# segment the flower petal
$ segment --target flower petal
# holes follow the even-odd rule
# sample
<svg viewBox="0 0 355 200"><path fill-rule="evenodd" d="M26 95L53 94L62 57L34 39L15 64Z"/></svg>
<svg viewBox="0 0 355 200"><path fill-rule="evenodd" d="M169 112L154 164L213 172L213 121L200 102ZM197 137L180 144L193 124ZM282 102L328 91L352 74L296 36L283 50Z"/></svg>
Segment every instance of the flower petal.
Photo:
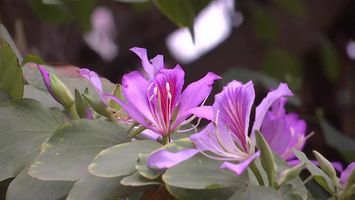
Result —
<svg viewBox="0 0 355 200"><path fill-rule="evenodd" d="M164 68L164 60L162 55L158 55L156 56L152 59L150 60L154 68L155 72L155 73L159 72L160 69Z"/></svg>
<svg viewBox="0 0 355 200"><path fill-rule="evenodd" d="M232 81L226 86L224 88L222 92L216 95L215 99L215 103L213 105L214 109L218 111L218 118L216 123L222 123L227 125L235 135L239 142L244 148L246 151L247 147L247 141L248 131L250 116L251 109L255 98L255 93L253 85L251 81L245 84L243 84L237 81Z"/></svg>
<svg viewBox="0 0 355 200"><path fill-rule="evenodd" d="M208 97L212 89L212 86L215 80L221 79L221 77L211 72L209 72L206 76L199 80L188 85L186 89L183 92L181 96L180 105L180 110L179 112L181 116L182 117L176 121L181 121L189 115L189 110L200 105L202 101Z"/></svg>
<svg viewBox="0 0 355 200"><path fill-rule="evenodd" d="M143 48L135 47L130 49L131 51L138 55L142 62L142 65L144 69L148 75L149 79L152 79L154 76L156 72L154 66L149 62L147 54L147 50Z"/></svg>
<svg viewBox="0 0 355 200"><path fill-rule="evenodd" d="M257 107L256 109L255 120L252 129L251 135L251 139L254 140L255 134L255 130L260 130L260 128L264 119L265 116L271 106L274 102L282 97L288 96L292 96L293 94L289 89L286 83L281 83L278 88L268 93L268 94Z"/></svg>
<svg viewBox="0 0 355 200"><path fill-rule="evenodd" d="M355 170L355 162L352 162L352 163L348 165L346 169L341 173L340 181L342 185L346 185L347 182L349 177L354 170Z"/></svg>
<svg viewBox="0 0 355 200"><path fill-rule="evenodd" d="M146 139L153 140L155 141L162 138L161 135L151 130L147 129L143 131L143 133L142 131L140 135Z"/></svg>
<svg viewBox="0 0 355 200"><path fill-rule="evenodd" d="M238 176L240 176L247 168L250 164L252 162L258 157L260 156L260 151L257 152L244 161L237 164L234 164L229 162L225 162L221 165L221 169L227 169L233 172Z"/></svg>
<svg viewBox="0 0 355 200"><path fill-rule="evenodd" d="M208 119L206 120L213 121L214 119L214 111L212 106L203 106L199 107L196 107L189 110L188 113L189 114L195 115L196 117L201 118Z"/></svg>
<svg viewBox="0 0 355 200"><path fill-rule="evenodd" d="M126 111L129 115L132 115L134 113L129 113L128 108L129 107L130 107L129 111L136 110L134 111L137 115L139 113L145 117L147 119L152 122L154 121L150 110L149 107L147 96L148 83L146 79L137 71L134 71L130 73L123 76L122 81L122 92L124 97L126 101L125 105L120 106L125 107ZM138 120L134 118L138 116L131 116L134 119L138 121Z"/></svg>
<svg viewBox="0 0 355 200"><path fill-rule="evenodd" d="M156 169L167 169L176 165L190 158L199 152L195 149L186 149L176 152L177 153L170 152L164 149L162 149L152 153L150 157L148 158L147 163L149 167Z"/></svg>
<svg viewBox="0 0 355 200"><path fill-rule="evenodd" d="M93 71L90 70L86 68L82 68L79 70L79 74L86 79L90 81L95 88L96 90L99 94L103 92L102 88L102 84L100 79L98 75Z"/></svg>

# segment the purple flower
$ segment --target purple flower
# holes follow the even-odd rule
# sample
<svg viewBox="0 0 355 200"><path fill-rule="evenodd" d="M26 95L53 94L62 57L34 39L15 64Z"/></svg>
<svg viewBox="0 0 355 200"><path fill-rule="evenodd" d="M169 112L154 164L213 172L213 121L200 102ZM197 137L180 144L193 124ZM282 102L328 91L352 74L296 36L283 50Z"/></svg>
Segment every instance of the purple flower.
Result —
<svg viewBox="0 0 355 200"><path fill-rule="evenodd" d="M155 75L156 74L158 73L160 69L164 68L164 60L162 55L158 55L149 61L148 58L146 49L137 47L136 47L129 49L133 52L138 55L139 58L141 59L143 68L147 74L149 80L153 79Z"/></svg>
<svg viewBox="0 0 355 200"><path fill-rule="evenodd" d="M184 72L179 65L172 69L159 68L162 62L153 62L153 64L147 64L146 56L140 54L145 70L149 76L148 81L143 75L137 71L132 72L123 76L122 83L122 91L124 100L117 100L130 117L131 117L145 127L163 136L169 135L177 129L191 114L191 109L198 107L204 99L206 99L210 93L215 80L220 79L220 77L213 73L209 73L204 77L198 81L191 84L183 91L182 89L184 84ZM162 61L162 58L156 57L155 61L159 60ZM152 69L148 67L154 67ZM157 72L155 71L161 69Z"/></svg>
<svg viewBox="0 0 355 200"><path fill-rule="evenodd" d="M306 125L305 120L299 119L298 115L294 113L288 113L287 115L284 107L286 103L286 98L280 98L272 104L271 109L267 113L262 123L261 128L261 132L270 146L272 150L280 156L285 160L289 160L294 158L295 156L292 149L302 150L306 140L305 134L306 130Z"/></svg>
<svg viewBox="0 0 355 200"><path fill-rule="evenodd" d="M260 152L255 152L255 138L254 134L255 130L259 130L267 112L273 103L283 97L292 95L286 84L280 84L276 90L269 92L267 96L256 109L255 120L250 136L248 133L251 109L255 98L255 93L252 81L244 84L237 81L232 81L225 87L222 92L216 95L213 106L205 106L192 109L191 113L199 117L203 117L213 122L200 132L189 137L195 145L197 150L209 157L213 159L225 161L221 166L234 172L239 175L243 172L254 159L260 155ZM148 159L148 166L155 168L168 168L178 163L175 160L164 156L164 150L159 150L151 155ZM180 162L194 155L190 151L183 159L184 155L179 155Z"/></svg>
<svg viewBox="0 0 355 200"><path fill-rule="evenodd" d="M355 169L355 162L352 162L352 163L348 165L346 169L341 173L340 179L340 183L344 186L347 184L349 177L351 174Z"/></svg>
<svg viewBox="0 0 355 200"><path fill-rule="evenodd" d="M90 70L86 68L82 68L79 70L79 74L86 79L91 82L91 83L94 87L100 97L102 96L103 92L102 85L101 81L99 77L95 72Z"/></svg>

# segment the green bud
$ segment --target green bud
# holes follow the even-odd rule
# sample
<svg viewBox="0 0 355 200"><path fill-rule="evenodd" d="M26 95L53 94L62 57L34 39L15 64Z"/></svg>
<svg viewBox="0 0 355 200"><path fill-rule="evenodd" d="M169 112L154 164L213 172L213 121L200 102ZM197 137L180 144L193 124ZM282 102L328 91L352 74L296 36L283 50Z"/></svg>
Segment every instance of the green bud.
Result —
<svg viewBox="0 0 355 200"><path fill-rule="evenodd" d="M330 177L332 178L333 177L337 177L336 172L332 164L323 156L318 152L314 150L312 151L316 158L319 163L320 167L324 172L326 174Z"/></svg>
<svg viewBox="0 0 355 200"><path fill-rule="evenodd" d="M106 104L105 104L99 100L94 99L84 94L83 95L84 99L88 102L91 107L98 113L107 118L111 121L115 122L116 121L112 113L108 108Z"/></svg>
<svg viewBox="0 0 355 200"><path fill-rule="evenodd" d="M278 181L277 181L279 186L283 185L289 181L297 177L304 168L306 165L306 163L299 163L299 164L292 167L281 172L279 176Z"/></svg>
<svg viewBox="0 0 355 200"><path fill-rule="evenodd" d="M274 187L275 185L276 172L277 168L275 162L274 156L272 151L265 139L259 131L256 131L256 142L257 146L261 153L260 159L262 167L263 167L267 175L270 187Z"/></svg>

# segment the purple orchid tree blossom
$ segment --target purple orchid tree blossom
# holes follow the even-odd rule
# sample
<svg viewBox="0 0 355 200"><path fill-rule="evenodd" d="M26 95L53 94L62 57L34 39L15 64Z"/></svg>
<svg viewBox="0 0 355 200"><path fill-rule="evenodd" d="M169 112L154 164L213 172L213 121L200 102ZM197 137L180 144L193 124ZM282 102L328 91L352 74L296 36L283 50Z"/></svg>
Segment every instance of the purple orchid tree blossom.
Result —
<svg viewBox="0 0 355 200"><path fill-rule="evenodd" d="M190 84L183 91L184 79L184 72L179 65L172 69L168 69L164 68L163 57L159 55L154 58L149 63L145 49L139 48L133 48L132 50L141 58L143 67L148 77L146 77L137 71L132 72L123 76L122 81L122 91L124 99L115 99L120 104L130 117L145 127L165 138L178 129L182 125L187 122L187 118L191 116L191 110L199 106L209 95L212 89L213 82L221 78L213 73L209 73L200 80Z"/></svg>
<svg viewBox="0 0 355 200"><path fill-rule="evenodd" d="M296 157L295 156L292 149L302 150L306 140L306 122L298 117L296 113L286 113L285 109L285 105L287 100L286 98L280 98L272 104L271 108L266 114L261 126L261 132L270 146L272 150L285 160L290 160Z"/></svg>
<svg viewBox="0 0 355 200"><path fill-rule="evenodd" d="M292 96L293 94L288 88L286 84L280 84L278 88L268 93L268 94L256 109L255 121L250 135L248 134L251 109L255 98L255 93L252 81L245 84L236 81L232 81L225 87L222 92L216 95L214 106L205 106L194 109L190 112L199 117L205 118L212 121L207 127L200 132L190 137L197 150L193 151L182 151L174 154L186 154L184 155L175 156L180 158L177 163L176 159L172 159L166 156L165 150L159 150L152 154L148 159L148 165L153 168L168 168L177 164L182 161L187 159L199 152L213 159L225 161L220 167L228 169L239 175L247 168L252 161L261 154L255 151L255 143L254 134L255 130L260 130L263 121L273 103L286 96Z"/></svg>

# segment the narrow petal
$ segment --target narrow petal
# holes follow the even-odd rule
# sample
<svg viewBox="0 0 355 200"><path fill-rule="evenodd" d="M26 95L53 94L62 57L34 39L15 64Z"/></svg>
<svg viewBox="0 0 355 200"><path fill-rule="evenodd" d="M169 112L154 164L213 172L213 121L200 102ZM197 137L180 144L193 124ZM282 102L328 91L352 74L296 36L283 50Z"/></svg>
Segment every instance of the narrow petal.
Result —
<svg viewBox="0 0 355 200"><path fill-rule="evenodd" d="M95 72L85 68L83 68L79 70L79 74L86 79L91 82L93 86L94 86L96 90L99 94L103 92L102 88L102 84L100 79L98 75Z"/></svg>
<svg viewBox="0 0 355 200"><path fill-rule="evenodd" d="M214 119L214 111L212 106L203 106L199 107L196 107L189 110L188 113L189 114L195 115L196 117L201 118L208 119L206 120L213 121Z"/></svg>
<svg viewBox="0 0 355 200"><path fill-rule="evenodd" d="M251 81L245 84L241 84L240 82L236 81L232 81L226 86L224 88L221 93L217 94L215 98L215 102L213 105L214 109L218 111L218 118L216 123L222 123L227 125L235 135L239 142L246 150L247 148L247 141L248 131L250 116L251 109L255 98L255 93L253 85Z"/></svg>
<svg viewBox="0 0 355 200"><path fill-rule="evenodd" d="M195 149L186 149L176 152L177 153L170 152L164 149L163 149L152 153L150 157L148 159L147 163L149 167L157 169L167 169L176 165L190 158L199 152Z"/></svg>
<svg viewBox="0 0 355 200"><path fill-rule="evenodd" d="M144 69L148 75L151 80L153 78L155 74L155 70L152 64L149 62L147 54L147 50L143 48L135 47L130 49L131 51L138 55L142 62L142 65Z"/></svg>
<svg viewBox="0 0 355 200"><path fill-rule="evenodd" d="M150 60L154 68L155 72L155 73L159 72L160 69L164 68L164 60L162 55L158 55L156 56L152 59Z"/></svg>
<svg viewBox="0 0 355 200"><path fill-rule="evenodd" d="M289 89L286 83L281 83L278 88L268 93L268 94L257 107L256 109L255 120L252 129L251 135L251 139L254 140L255 134L255 130L260 130L262 123L266 114L273 103L282 97L288 96L292 96L293 95L291 91Z"/></svg>
<svg viewBox="0 0 355 200"><path fill-rule="evenodd" d="M341 173L340 182L342 185L346 185L347 182L349 177L354 170L355 170L355 162L353 162L349 165L348 165L346 169Z"/></svg>
<svg viewBox="0 0 355 200"><path fill-rule="evenodd" d="M181 96L180 105L180 109L179 113L181 118L176 121L183 121L183 118L186 118L189 114L189 110L200 105L204 99L206 99L209 95L212 89L212 86L215 80L221 79L221 77L213 73L209 72L207 75L198 81L191 83L183 92Z"/></svg>
<svg viewBox="0 0 355 200"><path fill-rule="evenodd" d="M259 151L257 152L244 161L237 164L234 164L229 162L225 162L221 165L221 169L227 169L233 172L238 176L239 176L247 169L251 162L253 162L256 158L260 156L260 152Z"/></svg>
<svg viewBox="0 0 355 200"><path fill-rule="evenodd" d="M147 96L148 83L144 77L137 71L135 71L130 73L123 76L122 81L122 92L125 99L127 103L125 103L125 108L127 109L128 106L131 107L129 110L135 110L135 112L139 112L142 115L147 119L152 122L154 121L150 110L149 107ZM125 111L131 115L132 114L128 112L128 110ZM133 116L130 117L134 118Z"/></svg>

